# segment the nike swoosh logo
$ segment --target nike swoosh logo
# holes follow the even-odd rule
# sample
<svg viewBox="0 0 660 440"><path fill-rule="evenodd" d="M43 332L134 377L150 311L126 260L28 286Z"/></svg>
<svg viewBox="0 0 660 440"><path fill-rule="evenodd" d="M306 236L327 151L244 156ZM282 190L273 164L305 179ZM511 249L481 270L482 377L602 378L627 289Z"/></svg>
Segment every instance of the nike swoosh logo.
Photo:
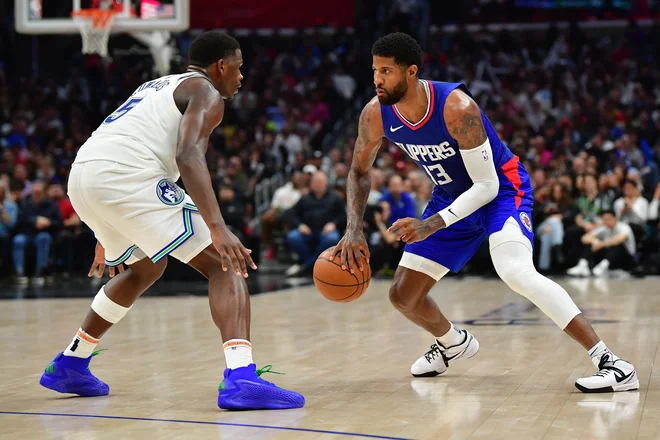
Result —
<svg viewBox="0 0 660 440"><path fill-rule="evenodd" d="M395 128L391 126L390 127L391 132L395 132L404 127L402 126L404 125L397 127Z"/></svg>
<svg viewBox="0 0 660 440"><path fill-rule="evenodd" d="M621 370L613 368L613 370L617 383L621 383L629 378L633 375L635 371L634 370L628 374L624 374Z"/></svg>
<svg viewBox="0 0 660 440"><path fill-rule="evenodd" d="M450 209L447 210L453 215L458 218L458 216Z"/></svg>

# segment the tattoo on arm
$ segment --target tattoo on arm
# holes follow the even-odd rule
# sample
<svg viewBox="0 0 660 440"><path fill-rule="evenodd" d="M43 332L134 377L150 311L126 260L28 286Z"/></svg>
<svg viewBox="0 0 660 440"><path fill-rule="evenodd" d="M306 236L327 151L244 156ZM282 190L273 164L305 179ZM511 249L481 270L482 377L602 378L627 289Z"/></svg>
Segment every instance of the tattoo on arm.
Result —
<svg viewBox="0 0 660 440"><path fill-rule="evenodd" d="M364 108L359 121L358 136L356 142L353 156L353 160L349 174L347 188L347 230L362 231L362 221L371 187L371 182L370 169L376 157L380 142L376 143L370 142L369 135L369 127L371 120L371 113L368 107Z"/></svg>
<svg viewBox="0 0 660 440"><path fill-rule="evenodd" d="M447 107L445 110L445 119L451 122L447 122L447 127L450 134L458 143L460 149L470 149L475 148L481 145L486 141L487 137L483 124L482 116L479 108L473 100L462 93L452 97L451 102L448 98Z"/></svg>

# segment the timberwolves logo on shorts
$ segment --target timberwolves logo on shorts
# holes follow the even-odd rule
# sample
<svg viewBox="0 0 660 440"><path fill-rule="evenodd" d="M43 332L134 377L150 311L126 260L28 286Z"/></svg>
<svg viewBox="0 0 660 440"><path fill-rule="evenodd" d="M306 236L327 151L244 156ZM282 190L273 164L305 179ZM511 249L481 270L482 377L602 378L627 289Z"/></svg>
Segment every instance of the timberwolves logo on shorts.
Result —
<svg viewBox="0 0 660 440"><path fill-rule="evenodd" d="M520 218L521 222L529 232L532 232L532 224L530 219L527 213L523 212L520 213Z"/></svg>
<svg viewBox="0 0 660 440"><path fill-rule="evenodd" d="M175 183L170 181L166 179L163 179L158 182L156 190L157 195L160 200L167 205L176 205L181 203L184 199L184 193Z"/></svg>

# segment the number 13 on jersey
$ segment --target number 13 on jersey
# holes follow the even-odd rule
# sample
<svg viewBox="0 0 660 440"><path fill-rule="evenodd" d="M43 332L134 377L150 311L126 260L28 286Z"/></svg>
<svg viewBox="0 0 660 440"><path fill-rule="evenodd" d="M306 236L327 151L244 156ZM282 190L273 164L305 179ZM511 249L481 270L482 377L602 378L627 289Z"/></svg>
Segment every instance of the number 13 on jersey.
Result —
<svg viewBox="0 0 660 440"><path fill-rule="evenodd" d="M446 184L452 182L452 178L446 173L443 167L439 164L428 165L422 165L425 171L431 179L435 184L437 186Z"/></svg>
<svg viewBox="0 0 660 440"><path fill-rule="evenodd" d="M140 97L136 97L128 99L125 103L118 108L104 120L103 124L109 124L115 121L123 116L137 105L141 101L144 99L144 96Z"/></svg>

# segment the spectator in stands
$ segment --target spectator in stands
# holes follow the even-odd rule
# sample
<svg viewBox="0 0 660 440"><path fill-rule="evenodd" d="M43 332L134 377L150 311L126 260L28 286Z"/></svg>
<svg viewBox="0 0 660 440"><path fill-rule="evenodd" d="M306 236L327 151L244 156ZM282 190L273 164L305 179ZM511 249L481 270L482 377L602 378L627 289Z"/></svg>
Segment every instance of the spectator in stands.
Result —
<svg viewBox="0 0 660 440"><path fill-rule="evenodd" d="M383 189L385 182L385 178L384 174L382 170L378 168L374 168L371 172L371 189L368 198L367 205L375 205L379 204L383 196Z"/></svg>
<svg viewBox="0 0 660 440"><path fill-rule="evenodd" d="M25 249L28 244L33 244L36 248L35 284L40 285L44 283L43 273L48 265L53 237L61 229L62 221L59 206L47 198L44 184L40 182L34 182L31 188L32 192L31 197L23 201L20 207L20 212L16 235L13 240L13 252L14 268L20 284L26 284L28 280L25 276Z"/></svg>
<svg viewBox="0 0 660 440"><path fill-rule="evenodd" d="M611 210L603 210L601 214L602 224L584 235L581 240L583 247L582 257L579 261L577 266L571 268L566 272L572 276L602 276L607 275L610 269L619 269L628 270L632 269L635 263L636 242L633 232L629 225L617 220L615 212Z"/></svg>
<svg viewBox="0 0 660 440"><path fill-rule="evenodd" d="M31 193L31 189L32 183L29 179L27 169L24 165L16 165L14 172L14 179L22 185L22 189L20 194L20 198L23 199L27 198Z"/></svg>
<svg viewBox="0 0 660 440"><path fill-rule="evenodd" d="M540 243L538 268L544 271L548 271L553 263L563 264L564 260L562 249L562 245L564 240L564 226L565 222L570 222L575 217L576 213L573 208L574 204L570 195L561 183L555 183L552 187L551 197L542 205L542 215L544 219L537 228L537 232Z"/></svg>
<svg viewBox="0 0 660 440"><path fill-rule="evenodd" d="M76 240L82 229L82 223L80 218L76 213L61 184L58 183L48 186L48 198L58 206L62 220L62 229L56 233L54 250L57 268L61 270L62 274L67 277L73 273L75 260Z"/></svg>
<svg viewBox="0 0 660 440"><path fill-rule="evenodd" d="M218 196L219 206L223 217L228 227L247 248L252 250L252 257L256 264L260 257L260 241L248 226L246 219L246 206L242 199L237 197L235 186L230 184L221 184L218 191Z"/></svg>
<svg viewBox="0 0 660 440"><path fill-rule="evenodd" d="M386 220L390 226L400 218L415 217L416 213L416 209L415 204L410 194L404 190L404 184L402 178L398 175L393 175L390 179L388 186L388 190L381 199L381 203L384 202L389 205L389 216Z"/></svg>
<svg viewBox="0 0 660 440"><path fill-rule="evenodd" d="M290 181L286 184L275 191L269 209L262 215L261 220L263 242L266 247L265 259L269 260L273 258L275 254L273 246L273 232L275 228L281 229L286 225L287 221L288 212L308 190L307 182L308 178L306 174L299 171L293 173Z"/></svg>
<svg viewBox="0 0 660 440"><path fill-rule="evenodd" d="M8 264L11 247L11 235L17 222L19 211L18 206L10 197L4 182L0 180L0 276L6 275L8 270Z"/></svg>
<svg viewBox="0 0 660 440"><path fill-rule="evenodd" d="M580 245L580 238L586 233L590 232L600 224L600 219L599 214L604 210L612 209L608 204L608 200L601 196L598 190L596 177L592 174L588 174L584 176L584 187L580 195L577 200L576 205L578 212L575 216L572 225L567 228L565 236L565 244L564 249L567 257L580 255L579 249ZM573 265L576 259L568 263Z"/></svg>
<svg viewBox="0 0 660 440"><path fill-rule="evenodd" d="M623 196L614 202L614 210L618 220L627 224L632 228L636 238L640 239L644 236L646 228L646 223L648 218L649 204L647 200L642 196L636 183L631 180L625 180L623 187Z"/></svg>
<svg viewBox="0 0 660 440"><path fill-rule="evenodd" d="M300 264L295 264L288 269L286 273L289 277L311 271L316 260L321 253L338 242L341 236L337 226L345 222L346 213L344 203L336 193L328 188L327 175L322 172L317 172L312 176L309 193L301 197L292 210L292 225L295 229L290 231L287 238L290 249L297 254L300 259Z"/></svg>

